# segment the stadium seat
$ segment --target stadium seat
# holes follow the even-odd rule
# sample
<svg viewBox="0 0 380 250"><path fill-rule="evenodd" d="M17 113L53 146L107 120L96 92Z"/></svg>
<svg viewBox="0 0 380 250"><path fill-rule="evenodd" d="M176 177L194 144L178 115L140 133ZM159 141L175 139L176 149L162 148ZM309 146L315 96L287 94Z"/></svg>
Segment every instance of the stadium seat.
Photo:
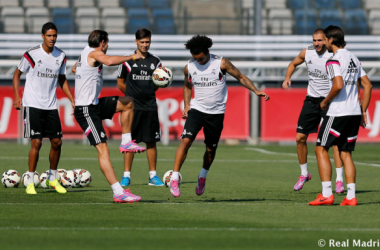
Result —
<svg viewBox="0 0 380 250"><path fill-rule="evenodd" d="M41 29L44 24L50 21L49 12L47 8L43 7L29 7L31 8L27 8L25 15L27 19L28 32L31 33L41 33Z"/></svg>
<svg viewBox="0 0 380 250"><path fill-rule="evenodd" d="M266 9L279 8L286 8L286 0L267 0L262 2L265 2L265 7Z"/></svg>
<svg viewBox="0 0 380 250"><path fill-rule="evenodd" d="M315 3L315 7L318 9L332 9L336 7L336 1L334 0L320 0L313 2Z"/></svg>
<svg viewBox="0 0 380 250"><path fill-rule="evenodd" d="M149 16L148 9L142 8L129 8L128 11L128 18L149 18Z"/></svg>
<svg viewBox="0 0 380 250"><path fill-rule="evenodd" d="M175 26L173 16L173 11L170 9L153 9L152 13L155 33L162 34L175 34Z"/></svg>
<svg viewBox="0 0 380 250"><path fill-rule="evenodd" d="M290 8L295 9L309 8L313 6L312 5L310 1L311 0L305 0L301 1L297 0L289 0L288 5Z"/></svg>
<svg viewBox="0 0 380 250"><path fill-rule="evenodd" d="M360 5L360 0L339 0L339 6L343 9L354 9L362 7Z"/></svg>
<svg viewBox="0 0 380 250"><path fill-rule="evenodd" d="M295 26L295 33L301 35L301 34L305 35L313 33L317 27L317 23L316 14L315 10L311 9L305 11L302 9L297 9L299 10L295 10L294 14Z"/></svg>
<svg viewBox="0 0 380 250"><path fill-rule="evenodd" d="M172 9L155 9L153 10L152 11L152 15L154 19L159 18L169 18L173 19L173 13Z"/></svg>
<svg viewBox="0 0 380 250"><path fill-rule="evenodd" d="M127 33L134 34L137 30L141 28L145 28L150 29L150 24L148 19L142 18L130 18L128 24L128 29Z"/></svg>
<svg viewBox="0 0 380 250"><path fill-rule="evenodd" d="M148 0L148 7L152 8L150 9L161 8L170 8L170 0Z"/></svg>
<svg viewBox="0 0 380 250"><path fill-rule="evenodd" d="M363 0L364 2L364 7L366 10L379 9L380 9L380 1L378 0Z"/></svg>
<svg viewBox="0 0 380 250"><path fill-rule="evenodd" d="M47 4L49 8L67 8L71 5L69 5L69 0L48 0Z"/></svg>
<svg viewBox="0 0 380 250"><path fill-rule="evenodd" d="M0 7L18 7L19 5L19 0L11 0L13 1L7 0L0 0Z"/></svg>
<svg viewBox="0 0 380 250"><path fill-rule="evenodd" d="M124 8L116 7L107 7L109 8L104 8L101 15L103 20L103 29L109 33L116 33L121 34L125 33L125 27L126 17Z"/></svg>
<svg viewBox="0 0 380 250"><path fill-rule="evenodd" d="M143 8L144 6L144 1L139 0L135 1L137 0L121 0L122 4L123 7L128 8Z"/></svg>
<svg viewBox="0 0 380 250"><path fill-rule="evenodd" d="M22 0L22 7L26 8L29 7L44 7L44 0Z"/></svg>
<svg viewBox="0 0 380 250"><path fill-rule="evenodd" d="M345 32L350 34L357 35L368 35L368 28L365 13L362 9L357 9L355 10L346 10L344 17L345 17Z"/></svg>
<svg viewBox="0 0 380 250"><path fill-rule="evenodd" d="M378 9L373 9L375 10L370 10L369 14L368 19L369 26L371 30L371 34L374 35L380 35L380 10Z"/></svg>
<svg viewBox="0 0 380 250"><path fill-rule="evenodd" d="M96 29L100 29L99 9L94 7L80 7L79 9L78 7L76 14L76 18L77 32L80 33L89 33Z"/></svg>
<svg viewBox="0 0 380 250"><path fill-rule="evenodd" d="M71 8L55 8L57 9L53 9L52 14L53 21L57 27L59 33L67 34L72 33L74 33L73 17Z"/></svg>
<svg viewBox="0 0 380 250"><path fill-rule="evenodd" d="M94 0L79 0L81 1L75 0L77 1L72 1L73 5L73 7L77 8L80 7L94 7L95 5Z"/></svg>
<svg viewBox="0 0 380 250"><path fill-rule="evenodd" d="M268 17L269 17L270 30L270 34L274 35L287 34L289 35L292 34L292 12L288 9L271 9L270 8Z"/></svg>
<svg viewBox="0 0 380 250"><path fill-rule="evenodd" d="M108 7L117 7L121 6L119 4L119 0L98 0L98 6L99 8Z"/></svg>
<svg viewBox="0 0 380 250"><path fill-rule="evenodd" d="M325 28L330 25L335 25L341 27L342 27L342 23L341 12L338 10L326 9L328 10L320 10L320 13L321 27Z"/></svg>
<svg viewBox="0 0 380 250"><path fill-rule="evenodd" d="M24 11L22 7L3 7L1 10L1 18L2 22L3 30L6 33L23 33L25 32L24 19Z"/></svg>

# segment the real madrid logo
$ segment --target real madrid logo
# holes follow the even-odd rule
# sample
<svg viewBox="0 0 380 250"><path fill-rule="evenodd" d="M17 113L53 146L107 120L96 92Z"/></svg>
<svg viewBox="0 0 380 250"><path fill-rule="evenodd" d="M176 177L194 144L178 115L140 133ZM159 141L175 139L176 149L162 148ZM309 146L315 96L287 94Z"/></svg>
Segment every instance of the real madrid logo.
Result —
<svg viewBox="0 0 380 250"><path fill-rule="evenodd" d="M152 63L150 67L153 71L155 68L154 64Z"/></svg>

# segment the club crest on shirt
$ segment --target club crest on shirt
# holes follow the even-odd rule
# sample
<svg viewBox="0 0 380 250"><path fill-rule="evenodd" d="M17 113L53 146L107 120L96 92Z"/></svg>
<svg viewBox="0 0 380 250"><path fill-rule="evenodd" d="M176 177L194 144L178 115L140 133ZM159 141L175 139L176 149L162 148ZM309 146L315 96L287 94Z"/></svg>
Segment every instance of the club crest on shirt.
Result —
<svg viewBox="0 0 380 250"><path fill-rule="evenodd" d="M152 63L150 67L153 71L155 68L154 64Z"/></svg>

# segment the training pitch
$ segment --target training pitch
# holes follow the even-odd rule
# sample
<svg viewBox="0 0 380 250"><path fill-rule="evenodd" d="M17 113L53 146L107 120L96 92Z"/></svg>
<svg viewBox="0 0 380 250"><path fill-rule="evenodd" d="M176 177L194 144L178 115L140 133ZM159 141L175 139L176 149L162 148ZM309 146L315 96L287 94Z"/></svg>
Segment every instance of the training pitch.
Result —
<svg viewBox="0 0 380 250"><path fill-rule="evenodd" d="M380 219L379 215L380 193L379 175L380 171L379 145L357 145L353 156L357 170L356 184L358 207L339 207L344 195L335 195L334 206L311 207L307 204L322 190L314 153L313 143L309 143L309 168L312 178L300 192L294 192L293 187L300 173L295 146L230 146L220 145L207 179L206 192L198 197L195 193L196 179L202 165L204 149L202 144L193 145L182 169L183 182L180 187L181 196L175 199L166 187L148 187L148 167L145 153L136 155L132 171L131 191L143 198L138 204L114 204L112 197L112 190L98 167L97 153L93 147L64 141L59 167L68 170L83 168L91 172L93 179L90 187L69 189L67 194L59 194L51 189L36 188L38 195L27 195L23 186L16 188L0 188L0 249L181 249L314 249L331 248L331 241L335 246L348 243L351 248L359 241L377 243L380 237ZM0 142L0 173L13 168L22 175L27 169L29 146L21 146L11 142ZM166 147L158 146L158 175L162 175L168 170L172 170L177 144ZM110 142L111 161L119 180L123 171L123 157L118 151L118 145ZM50 143L44 139L37 171L41 173L49 168L48 157ZM335 183L335 170L333 170L333 183Z"/></svg>

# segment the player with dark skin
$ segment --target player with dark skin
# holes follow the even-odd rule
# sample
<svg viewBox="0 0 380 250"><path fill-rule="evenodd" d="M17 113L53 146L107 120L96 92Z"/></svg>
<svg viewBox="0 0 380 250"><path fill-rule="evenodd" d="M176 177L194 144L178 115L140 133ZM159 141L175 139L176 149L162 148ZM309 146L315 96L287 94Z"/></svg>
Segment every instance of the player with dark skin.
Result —
<svg viewBox="0 0 380 250"><path fill-rule="evenodd" d="M58 163L60 158L62 141L61 138L50 138L51 146L49 157L50 163L50 169L57 170ZM41 148L42 144L42 139L31 139L31 148L29 154L29 158L28 162L29 168L29 172L35 172L37 164L39 157L39 152ZM57 39L57 30L53 29L48 29L45 34L42 34L43 43L41 48L48 54L52 53ZM19 94L20 77L23 73L17 67L13 76L14 102L13 107L20 110L22 105L22 100ZM74 99L70 91L69 85L66 79L66 75L59 75L58 82L66 96L67 96L71 103L73 108L75 107Z"/></svg>
<svg viewBox="0 0 380 250"><path fill-rule="evenodd" d="M248 78L241 73L229 60L223 58L220 67L222 71L228 73L235 78L245 87L259 96L263 97L265 101L269 101L269 95L262 91L259 91ZM181 142L176 152L174 165L173 172L179 172L187 156L188 151L192 144L193 140L189 138L182 138ZM189 82L188 77L188 65L184 69L184 88L183 92L184 98L184 109L182 113L182 118L187 119L190 108L190 102L192 94L193 85ZM211 165L212 164L216 154L216 150L211 148L206 145L206 150L203 157L203 167L205 170L209 170ZM205 65L210 59L210 54L202 52L198 54L192 54L192 56L196 61L199 65Z"/></svg>

